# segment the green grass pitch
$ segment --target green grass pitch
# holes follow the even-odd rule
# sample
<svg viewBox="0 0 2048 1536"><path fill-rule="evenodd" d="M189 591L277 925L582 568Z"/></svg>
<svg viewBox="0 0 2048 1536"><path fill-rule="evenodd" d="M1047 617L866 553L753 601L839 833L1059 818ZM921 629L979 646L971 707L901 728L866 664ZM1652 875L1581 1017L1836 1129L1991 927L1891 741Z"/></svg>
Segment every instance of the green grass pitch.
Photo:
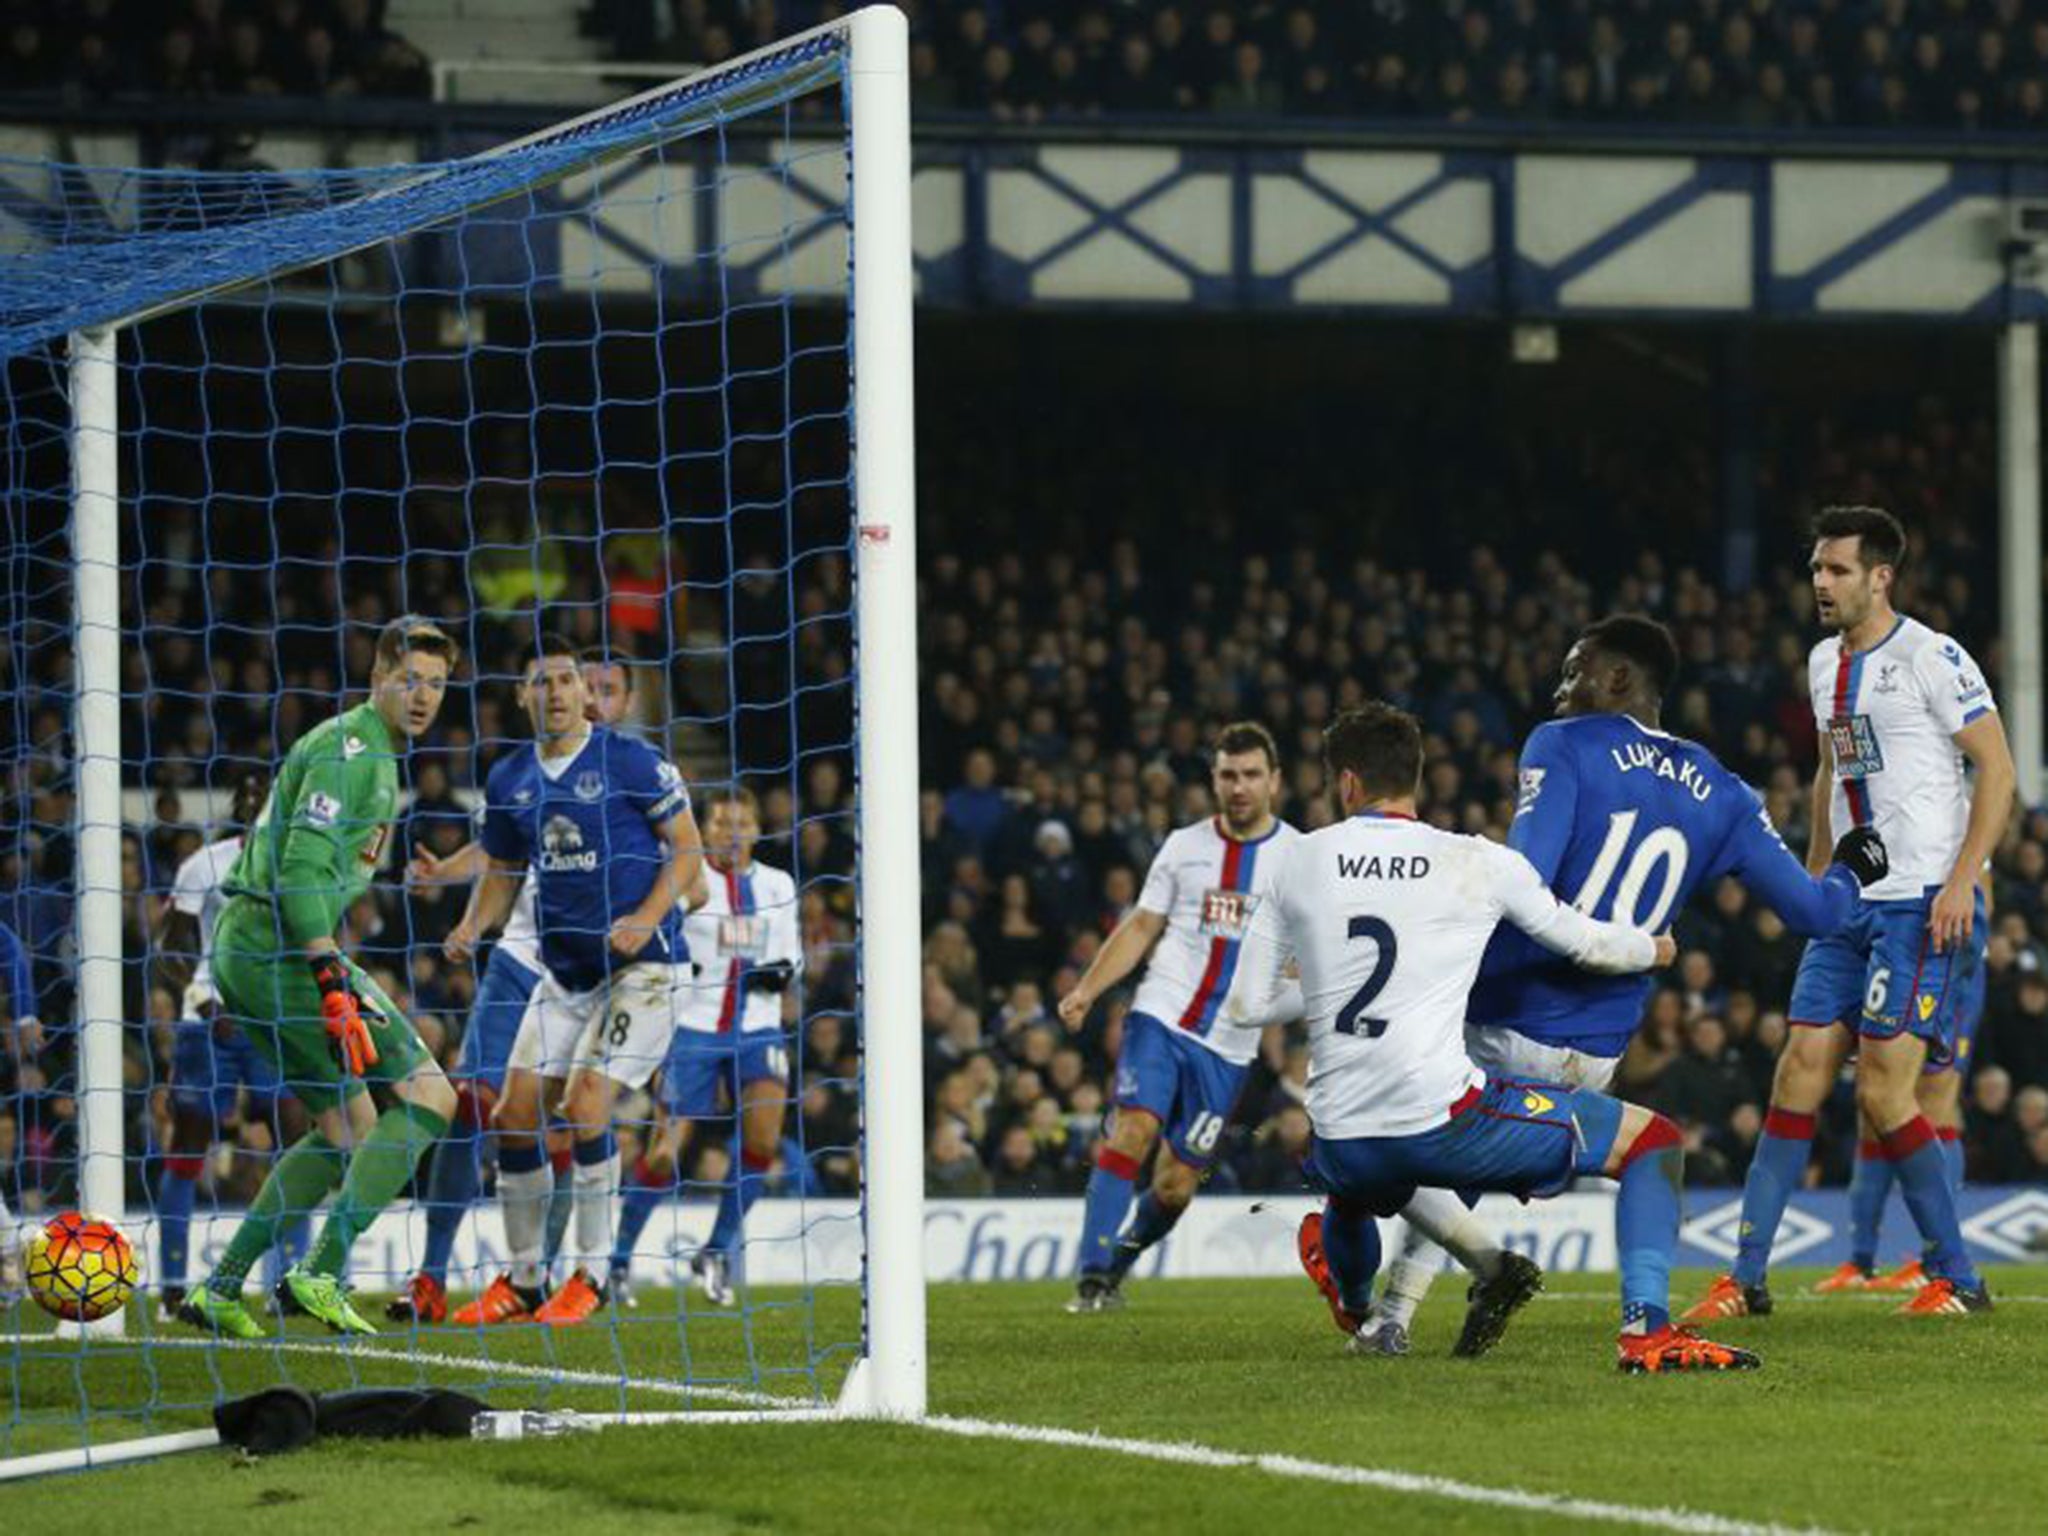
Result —
<svg viewBox="0 0 2048 1536"><path fill-rule="evenodd" d="M1135 1283L1124 1313L1069 1318L1058 1285L954 1285L931 1289L931 1405L935 1414L1176 1442L1629 1506L1656 1520L1681 1510L1752 1524L1844 1531L2038 1531L2048 1524L2048 1414L2041 1411L2048 1268L1993 1270L2000 1308L1989 1317L1925 1320L1889 1316L1890 1303L1800 1296L1811 1273L1783 1273L1779 1314L1719 1330L1765 1354L1760 1374L1714 1378L1624 1379L1612 1367L1613 1284L1605 1276L1557 1275L1492 1356L1474 1363L1447 1358L1461 1309L1448 1282L1423 1313L1408 1360L1351 1359L1305 1282ZM8 1532L224 1533L292 1528L359 1532L558 1529L578 1532L1321 1531L1342 1520L1389 1531L1561 1531L1585 1527L1581 1517L1228 1467L1169 1464L1098 1449L955 1437L895 1424L646 1427L521 1443L332 1444L251 1464L210 1449L142 1465L0 1486L0 1515ZM135 1306L130 1340L0 1345L12 1377L3 1456L77 1442L81 1400L94 1405L98 1435L158 1432L205 1422L195 1407L142 1414L148 1401L196 1403L288 1376L309 1388L422 1380L468 1388L504 1406L544 1403L599 1410L729 1406L758 1367L767 1391L808 1396L812 1360L828 1393L844 1372L858 1300L840 1289L741 1316L693 1312L679 1330L672 1295L650 1294L622 1330L435 1332L419 1342L439 1360L408 1360L405 1336L333 1352L326 1334L294 1324L291 1350L143 1349L144 1308ZM619 1375L669 1384L686 1374L708 1390L616 1386ZM1676 1294L1693 1295L1706 1276L1685 1274Z"/></svg>

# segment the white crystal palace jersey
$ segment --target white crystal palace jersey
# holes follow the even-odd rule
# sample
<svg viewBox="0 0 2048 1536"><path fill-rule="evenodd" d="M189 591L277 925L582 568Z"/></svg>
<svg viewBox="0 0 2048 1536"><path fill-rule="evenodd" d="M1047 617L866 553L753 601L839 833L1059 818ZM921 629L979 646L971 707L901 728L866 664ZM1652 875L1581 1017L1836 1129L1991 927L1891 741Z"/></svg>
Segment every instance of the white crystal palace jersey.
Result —
<svg viewBox="0 0 2048 1536"><path fill-rule="evenodd" d="M747 974L752 967L780 962L800 970L802 959L796 886L790 873L756 861L743 871L705 867L709 896L706 904L688 913L683 930L695 974L678 1017L678 1027L706 1033L780 1031L783 1025L782 992L748 987Z"/></svg>
<svg viewBox="0 0 2048 1536"><path fill-rule="evenodd" d="M1219 817L1173 830L1155 857L1138 900L1138 907L1166 918L1166 927L1151 954L1133 1009L1194 1038L1232 1062L1247 1063L1257 1051L1260 1030L1230 1022L1256 1013L1245 1001L1267 999L1276 989L1280 957L1269 930L1254 934L1254 916L1270 895L1275 855L1301 835L1282 821L1262 838L1242 842L1224 834Z"/></svg>
<svg viewBox="0 0 2048 1536"><path fill-rule="evenodd" d="M1863 891L1866 900L1915 898L1948 880L1967 830L1970 800L1964 758L1952 737L1996 706L1979 667L1956 641L1902 615L1885 638L1864 652L1845 652L1839 634L1819 642L1809 655L1809 681L1816 723L1832 749L1834 772L1832 819L1837 836L1852 825L1874 825L1885 841L1891 865L1887 877Z"/></svg>
<svg viewBox="0 0 2048 1536"><path fill-rule="evenodd" d="M1653 936L1630 927L1593 920L1560 903L1523 855L1479 837L1449 833L1405 817L1366 812L1301 837L1280 857L1267 919L1275 928L1275 945L1297 959L1311 1045L1308 1109L1317 1135L1327 1139L1413 1135L1443 1124L1456 1100L1484 1080L1463 1048L1467 998L1491 932L1503 918L1587 968L1615 972L1647 970L1656 956Z"/></svg>
<svg viewBox="0 0 2048 1536"><path fill-rule="evenodd" d="M237 834L201 847L180 863L174 876L170 900L175 911L197 919L199 930L199 957L183 1001L185 1017L198 1017L200 1005L220 1001L211 979L210 952L215 924L227 897L222 883L240 855L243 839Z"/></svg>

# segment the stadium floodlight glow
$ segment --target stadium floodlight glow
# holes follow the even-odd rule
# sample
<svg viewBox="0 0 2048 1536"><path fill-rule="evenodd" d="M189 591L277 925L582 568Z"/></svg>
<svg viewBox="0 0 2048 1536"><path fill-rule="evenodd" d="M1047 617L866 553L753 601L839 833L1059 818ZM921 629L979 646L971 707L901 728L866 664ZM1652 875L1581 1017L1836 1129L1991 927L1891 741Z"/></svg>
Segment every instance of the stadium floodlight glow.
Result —
<svg viewBox="0 0 2048 1536"><path fill-rule="evenodd" d="M185 1449L215 1396L288 1370L312 1387L359 1380L363 1367L312 1338L251 1351L136 1317L157 1291L158 1211L137 1208L146 1146L128 1122L136 1069L157 1063L123 978L156 973L124 923L124 862L161 894L178 828L150 824L155 789L183 790L186 822L222 821L232 778L275 761L365 680L365 640L384 619L415 609L457 629L474 682L446 712L484 756L521 749L504 710L522 642L545 624L646 663L652 731L695 786L746 785L781 816L761 854L793 873L808 925L793 1014L799 1048L823 1020L846 1052L787 1073L789 1198L763 1202L738 1252L760 1275L728 1312L649 1292L701 1238L701 1212L673 1201L634 1260L642 1295L532 1357L483 1332L413 1332L376 1379L493 1386L564 1407L745 1406L910 1418L925 1413L908 48L903 14L880 5L464 161L346 172L156 172L0 160L0 379L9 394L6 627L21 766L70 823L14 827L12 852L30 869L47 838L71 838L76 1047L52 1058L77 1106L75 1156L47 1193L120 1221L142 1258L144 1292L71 1339L28 1326L0 1340L17 1391L0 1417L0 1455L39 1471L132 1457L140 1429ZM404 1282L424 1218L400 1203L355 1245L351 1278L366 1296ZM409 927L379 950L415 1011L446 991ZM851 1105L858 1139L843 1148L807 1144L806 1088ZM192 1217L193 1284L234 1220ZM701 1147L701 1179L753 1179L733 1128L729 1174ZM467 741L429 738L444 773L472 777ZM481 1278L497 1239L464 1240L456 1270ZM397 893L374 898L405 927L432 904ZM64 743L32 741L44 706L69 714ZM827 1163L856 1184L841 1196L817 1192Z"/></svg>

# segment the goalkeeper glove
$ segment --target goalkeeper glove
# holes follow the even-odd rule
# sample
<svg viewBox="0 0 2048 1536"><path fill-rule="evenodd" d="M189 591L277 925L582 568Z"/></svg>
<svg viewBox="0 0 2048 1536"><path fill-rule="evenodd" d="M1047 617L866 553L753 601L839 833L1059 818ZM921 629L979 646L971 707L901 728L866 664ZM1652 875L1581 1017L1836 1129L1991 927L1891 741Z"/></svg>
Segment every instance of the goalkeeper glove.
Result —
<svg viewBox="0 0 2048 1536"><path fill-rule="evenodd" d="M750 992L779 994L785 991L793 978L794 966L789 960L779 960L748 968L743 988Z"/></svg>
<svg viewBox="0 0 2048 1536"><path fill-rule="evenodd" d="M1860 887L1866 888L1885 878L1889 868L1888 853L1882 838L1872 826L1858 826L1846 833L1838 840L1832 855L1833 861L1848 868L1858 881Z"/></svg>
<svg viewBox="0 0 2048 1536"><path fill-rule="evenodd" d="M359 1077L379 1060L377 1049L362 1016L360 1004L348 968L338 953L329 952L310 958L313 975L321 993L323 1018L329 1049L340 1071Z"/></svg>

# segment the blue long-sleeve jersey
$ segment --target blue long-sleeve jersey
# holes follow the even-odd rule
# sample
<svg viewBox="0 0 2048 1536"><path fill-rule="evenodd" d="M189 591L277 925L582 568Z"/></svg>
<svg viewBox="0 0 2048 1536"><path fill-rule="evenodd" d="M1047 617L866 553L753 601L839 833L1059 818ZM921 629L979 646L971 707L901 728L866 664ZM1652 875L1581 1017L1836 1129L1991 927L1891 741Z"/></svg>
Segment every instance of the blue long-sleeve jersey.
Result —
<svg viewBox="0 0 2048 1536"><path fill-rule="evenodd" d="M1528 858L1559 898L1591 916L1661 932L1698 888L1731 873L1771 906L1796 934L1829 934L1849 919L1859 901L1858 883L1846 867L1834 866L1816 881L1775 832L1756 793L1698 744L1647 728L1625 715L1595 714L1553 720L1533 731L1521 756L1519 800L1509 843ZM1510 1028L1530 1038L1603 1056L1620 1055L1638 1024L1653 983L1647 975L1605 976L1583 972L1505 925L1494 933L1468 1004L1469 1022Z"/></svg>
<svg viewBox="0 0 2048 1536"><path fill-rule="evenodd" d="M26 947L8 925L0 921L0 975L5 975L8 992L7 1006L0 1019L10 1022L35 1015L37 1007L30 956Z"/></svg>

